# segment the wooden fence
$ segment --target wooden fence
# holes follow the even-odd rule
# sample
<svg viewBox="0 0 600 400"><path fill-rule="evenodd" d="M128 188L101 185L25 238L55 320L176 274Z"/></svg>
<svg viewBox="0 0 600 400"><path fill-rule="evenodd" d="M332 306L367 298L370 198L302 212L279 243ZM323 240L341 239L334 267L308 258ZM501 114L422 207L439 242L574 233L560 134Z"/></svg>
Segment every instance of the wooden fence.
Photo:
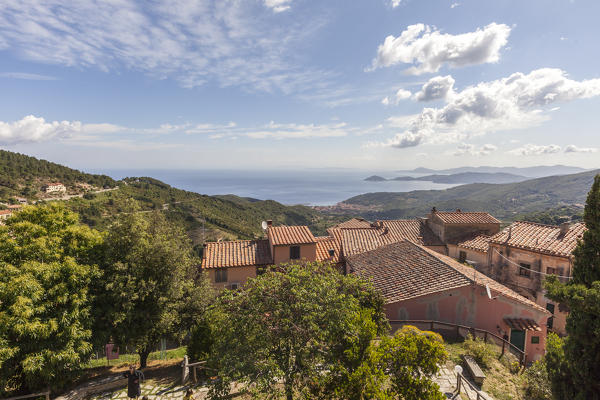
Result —
<svg viewBox="0 0 600 400"><path fill-rule="evenodd" d="M448 322L429 320L389 320L392 327L396 326L411 325L416 325L417 327L425 325L428 330L437 332L443 335L453 334L456 338L465 337L469 333L474 337L479 337L483 338L485 342L493 342L497 345L502 348L502 356L507 349L517 357L521 365L525 365L525 352L498 335L494 333L481 329Z"/></svg>

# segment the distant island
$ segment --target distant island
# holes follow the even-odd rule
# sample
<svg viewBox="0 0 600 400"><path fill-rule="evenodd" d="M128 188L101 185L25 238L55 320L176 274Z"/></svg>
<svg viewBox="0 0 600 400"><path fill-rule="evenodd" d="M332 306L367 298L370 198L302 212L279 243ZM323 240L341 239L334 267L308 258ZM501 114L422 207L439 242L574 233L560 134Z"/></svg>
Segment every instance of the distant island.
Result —
<svg viewBox="0 0 600 400"><path fill-rule="evenodd" d="M407 176L401 176L389 179L377 175L373 175L366 178L363 180L372 182L393 181L426 181L443 184L459 184L482 183L509 183L520 182L529 179L528 177L509 173L495 172L497 173L469 172L462 172L464 173L448 174L435 174L417 177Z"/></svg>
<svg viewBox="0 0 600 400"><path fill-rule="evenodd" d="M491 166L467 167L469 166L438 170L421 167L410 170L402 170L396 171L402 173L429 174L445 174L443 175L466 173L466 172L487 173L506 173L533 178L556 175L563 175L579 173L587 170L579 167L560 165L555 165L551 166L514 167L497 167Z"/></svg>

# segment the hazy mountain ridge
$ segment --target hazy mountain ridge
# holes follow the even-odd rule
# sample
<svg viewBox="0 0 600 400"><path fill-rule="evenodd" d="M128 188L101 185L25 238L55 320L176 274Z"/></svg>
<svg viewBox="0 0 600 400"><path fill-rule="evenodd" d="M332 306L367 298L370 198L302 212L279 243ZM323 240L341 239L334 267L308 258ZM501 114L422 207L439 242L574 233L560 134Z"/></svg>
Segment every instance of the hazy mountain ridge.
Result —
<svg viewBox="0 0 600 400"><path fill-rule="evenodd" d="M398 172L425 174L454 174L470 172L483 173L506 173L533 178L537 178L547 176L573 174L587 171L586 169L578 167L561 165L554 165L552 166L515 167L497 167L491 166L469 167L469 166L438 170L421 167L410 170L399 170Z"/></svg>
<svg viewBox="0 0 600 400"><path fill-rule="evenodd" d="M449 184L489 183L507 183L523 181L528 179L530 179L524 176L500 172L491 173L477 172L462 172L464 173L447 174L437 174L414 177L415 176L401 176L387 179L377 175L373 175L363 180L368 181L377 182L382 181L429 181L434 183Z"/></svg>

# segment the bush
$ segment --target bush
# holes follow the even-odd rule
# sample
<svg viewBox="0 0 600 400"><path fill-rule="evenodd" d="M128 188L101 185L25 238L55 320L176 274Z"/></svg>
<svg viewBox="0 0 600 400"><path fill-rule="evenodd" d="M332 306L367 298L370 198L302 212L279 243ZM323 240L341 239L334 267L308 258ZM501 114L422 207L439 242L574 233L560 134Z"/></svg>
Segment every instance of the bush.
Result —
<svg viewBox="0 0 600 400"><path fill-rule="evenodd" d="M475 361L485 368L489 368L494 357L495 357L496 353L493 345L486 343L482 338L474 337L469 334L464 342L465 353L473 357Z"/></svg>
<svg viewBox="0 0 600 400"><path fill-rule="evenodd" d="M552 396L551 385L547 371L545 360L543 359L539 361L536 361L531 367L527 369L524 375L525 381L524 386L526 398L530 400L551 400Z"/></svg>

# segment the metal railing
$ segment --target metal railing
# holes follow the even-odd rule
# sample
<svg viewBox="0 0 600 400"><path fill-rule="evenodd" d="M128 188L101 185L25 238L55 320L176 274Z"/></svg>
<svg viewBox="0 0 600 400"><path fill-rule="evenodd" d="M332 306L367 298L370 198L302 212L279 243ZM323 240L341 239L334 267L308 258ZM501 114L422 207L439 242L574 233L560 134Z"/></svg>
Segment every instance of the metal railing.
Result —
<svg viewBox="0 0 600 400"><path fill-rule="evenodd" d="M484 396L477 387L464 377L462 373L457 373L457 393L460 395L463 384L463 382L467 384L468 385L470 389L474 391L476 395L476 400L487 400L487 397ZM470 397L467 391L465 391L465 392L469 398L471 398Z"/></svg>
<svg viewBox="0 0 600 400"><path fill-rule="evenodd" d="M453 330L456 337L463 337L467 335L461 335L461 330L470 333L474 337L482 337L486 343L490 340L494 341L496 345L501 346L503 355L507 349L517 357L521 365L525 365L525 352L503 338L496 334L483 329L447 322L431 320L390 320L390 325L394 326L395 325L427 325L430 331L443 331L443 329L439 329L439 326L449 327Z"/></svg>

